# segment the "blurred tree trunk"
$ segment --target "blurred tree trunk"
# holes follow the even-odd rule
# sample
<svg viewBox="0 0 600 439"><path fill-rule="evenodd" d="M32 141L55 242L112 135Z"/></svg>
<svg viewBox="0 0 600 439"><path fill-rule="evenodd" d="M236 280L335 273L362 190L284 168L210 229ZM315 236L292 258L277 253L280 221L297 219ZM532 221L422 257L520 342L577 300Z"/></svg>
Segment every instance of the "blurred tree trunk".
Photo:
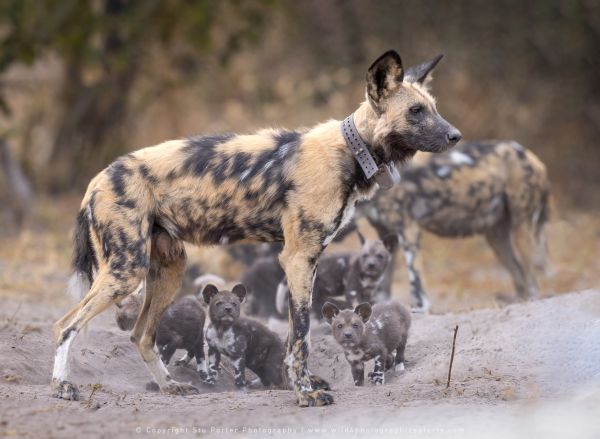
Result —
<svg viewBox="0 0 600 439"><path fill-rule="evenodd" d="M30 217L33 210L33 196L30 184L23 173L19 164L14 158L5 140L0 138L0 166L3 172L7 185L7 195L9 200L11 212L18 228L22 228Z"/></svg>
<svg viewBox="0 0 600 439"><path fill-rule="evenodd" d="M138 52L125 49L123 38L116 27L108 26L100 54L103 67L92 81L85 81L85 66L80 53L74 53L72 57L65 59L65 69L63 82L58 97L59 102L56 106L63 109L59 119L51 160L54 168L48 171L46 187L53 192L83 185L94 174L113 158L124 152L126 141L126 128L128 116L128 99L138 73ZM126 6L126 0L104 0L105 14L113 17L123 13Z"/></svg>

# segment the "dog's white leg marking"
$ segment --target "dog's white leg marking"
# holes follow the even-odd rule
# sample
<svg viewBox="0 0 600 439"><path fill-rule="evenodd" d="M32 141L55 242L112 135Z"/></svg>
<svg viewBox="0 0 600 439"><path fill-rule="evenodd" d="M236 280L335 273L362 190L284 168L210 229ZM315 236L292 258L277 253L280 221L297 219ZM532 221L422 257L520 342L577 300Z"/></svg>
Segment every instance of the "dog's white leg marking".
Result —
<svg viewBox="0 0 600 439"><path fill-rule="evenodd" d="M397 372L401 372L405 370L405 366L403 362L399 363L395 366L395 371Z"/></svg>
<svg viewBox="0 0 600 439"><path fill-rule="evenodd" d="M281 281L278 285L276 293L276 310L281 316L285 316L287 313L287 307L289 294L289 290L286 281Z"/></svg>
<svg viewBox="0 0 600 439"><path fill-rule="evenodd" d="M189 352L185 352L187 353L179 360L178 361L179 364L184 365L188 364L191 360L191 356L190 356Z"/></svg>
<svg viewBox="0 0 600 439"><path fill-rule="evenodd" d="M53 372L53 381L58 382L67 381L70 372L69 363L69 354L70 346L77 334L76 330L72 330L68 336L56 349L54 365Z"/></svg>
<svg viewBox="0 0 600 439"><path fill-rule="evenodd" d="M207 374L207 367L205 359L203 358L197 365L196 371L202 373Z"/></svg>
<svg viewBox="0 0 600 439"><path fill-rule="evenodd" d="M157 352L155 358L145 363L147 367L154 379L161 389L167 386L172 380L166 367Z"/></svg>

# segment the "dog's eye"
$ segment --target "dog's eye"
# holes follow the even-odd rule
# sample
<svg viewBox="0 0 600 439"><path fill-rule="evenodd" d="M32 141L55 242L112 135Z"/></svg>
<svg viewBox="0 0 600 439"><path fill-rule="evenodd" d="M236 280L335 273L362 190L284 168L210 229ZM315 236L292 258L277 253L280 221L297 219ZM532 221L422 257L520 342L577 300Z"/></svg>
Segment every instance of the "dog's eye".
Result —
<svg viewBox="0 0 600 439"><path fill-rule="evenodd" d="M216 304L216 306L220 306L224 303L222 301L218 301Z"/></svg>
<svg viewBox="0 0 600 439"><path fill-rule="evenodd" d="M338 324L337 327L339 329L340 329L344 326L342 324Z"/></svg>
<svg viewBox="0 0 600 439"><path fill-rule="evenodd" d="M358 328L358 324L357 323L353 323L352 326L355 330L356 329Z"/></svg>
<svg viewBox="0 0 600 439"><path fill-rule="evenodd" d="M423 107L420 105L415 105L411 107L409 111L413 114L418 114L422 112L423 111Z"/></svg>

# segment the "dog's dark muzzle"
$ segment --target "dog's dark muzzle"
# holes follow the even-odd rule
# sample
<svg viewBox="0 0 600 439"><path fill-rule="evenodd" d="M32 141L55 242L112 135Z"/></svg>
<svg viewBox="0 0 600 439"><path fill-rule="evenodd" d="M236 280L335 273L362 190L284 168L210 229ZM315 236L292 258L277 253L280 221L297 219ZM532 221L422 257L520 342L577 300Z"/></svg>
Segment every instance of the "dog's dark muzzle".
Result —
<svg viewBox="0 0 600 439"><path fill-rule="evenodd" d="M462 139L462 135L460 131L454 127L451 127L451 128L446 135L446 139L449 146L451 147L455 145Z"/></svg>

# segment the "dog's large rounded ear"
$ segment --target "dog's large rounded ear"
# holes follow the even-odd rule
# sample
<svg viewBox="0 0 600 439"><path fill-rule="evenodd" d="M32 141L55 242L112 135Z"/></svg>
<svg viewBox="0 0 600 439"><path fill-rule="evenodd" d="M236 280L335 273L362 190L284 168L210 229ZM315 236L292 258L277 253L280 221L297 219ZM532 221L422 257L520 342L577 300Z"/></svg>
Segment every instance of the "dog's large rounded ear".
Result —
<svg viewBox="0 0 600 439"><path fill-rule="evenodd" d="M393 254L398 246L399 242L398 236L395 234L389 234L384 237L384 238L382 242L389 253Z"/></svg>
<svg viewBox="0 0 600 439"><path fill-rule="evenodd" d="M372 105L378 109L382 100L391 95L400 87L404 77L404 70L402 66L402 61L400 56L395 50L389 50L379 57L369 68L366 77L366 86L367 96Z"/></svg>
<svg viewBox="0 0 600 439"><path fill-rule="evenodd" d="M362 320L366 323L369 319L372 313L372 308L371 306L367 301L356 306L354 310L355 313L360 316Z"/></svg>
<svg viewBox="0 0 600 439"><path fill-rule="evenodd" d="M241 303L243 301L246 295L246 288L242 283L235 285L232 290L232 293L237 296Z"/></svg>
<svg viewBox="0 0 600 439"><path fill-rule="evenodd" d="M416 82L421 84L425 84L431 80L431 73L436 66L443 57L443 54L440 54L432 59L419 65L410 67L406 71L406 80L409 82Z"/></svg>
<svg viewBox="0 0 600 439"><path fill-rule="evenodd" d="M213 296L214 297L219 292L217 287L212 284L208 284L203 288L202 292L202 296L206 304L209 304Z"/></svg>
<svg viewBox="0 0 600 439"><path fill-rule="evenodd" d="M322 308L322 314L323 316L329 324L331 324L333 320L338 314L340 311L338 307L334 304L330 302L325 302Z"/></svg>

